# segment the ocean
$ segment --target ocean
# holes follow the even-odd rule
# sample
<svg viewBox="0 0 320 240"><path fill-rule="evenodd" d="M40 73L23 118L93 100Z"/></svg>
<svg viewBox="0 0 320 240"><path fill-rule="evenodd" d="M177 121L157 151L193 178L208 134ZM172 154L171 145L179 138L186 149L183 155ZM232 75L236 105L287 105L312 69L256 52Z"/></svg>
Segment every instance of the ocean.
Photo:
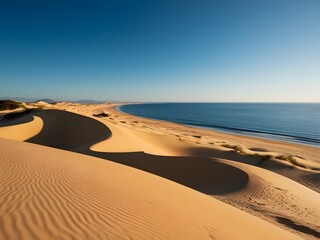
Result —
<svg viewBox="0 0 320 240"><path fill-rule="evenodd" d="M145 104L133 104L120 106L119 110L130 114L147 118L169 121L186 125L219 131L279 140L290 142L300 143L320 147L320 103L147 103Z"/></svg>

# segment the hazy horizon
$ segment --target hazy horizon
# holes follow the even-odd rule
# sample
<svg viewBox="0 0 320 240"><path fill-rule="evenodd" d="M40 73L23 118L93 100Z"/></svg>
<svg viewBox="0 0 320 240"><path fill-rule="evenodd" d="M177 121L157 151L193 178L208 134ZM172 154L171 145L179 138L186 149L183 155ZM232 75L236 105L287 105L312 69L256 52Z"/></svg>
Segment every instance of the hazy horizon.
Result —
<svg viewBox="0 0 320 240"><path fill-rule="evenodd" d="M71 102L88 103L93 102L91 103L98 102L96 103L108 102L131 103L135 104L154 103L162 103L160 104L167 103L249 103L256 104L254 103L261 104L269 104L267 103L274 104L287 104L285 103L292 104L320 104L320 102L315 102L317 101L311 102L303 101L297 102L291 101L284 102L286 101L259 101L261 102L255 101L250 101L252 102L244 101L192 101L194 102L186 101L128 101L114 100L106 99L102 100L92 99L68 99L46 98L47 97L39 98L35 98L15 97L11 97L3 96L5 97L0 96L0 100L11 100L25 102L29 102L44 101L49 100L55 102Z"/></svg>
<svg viewBox="0 0 320 240"><path fill-rule="evenodd" d="M1 97L17 97L74 101L84 99L104 101L155 102L320 102L320 1L313 0L301 1L296 0L268 1L182 1L133 1L129 0L113 1L62 1L46 2L35 0L29 1L3 2L0 11L0 67Z"/></svg>

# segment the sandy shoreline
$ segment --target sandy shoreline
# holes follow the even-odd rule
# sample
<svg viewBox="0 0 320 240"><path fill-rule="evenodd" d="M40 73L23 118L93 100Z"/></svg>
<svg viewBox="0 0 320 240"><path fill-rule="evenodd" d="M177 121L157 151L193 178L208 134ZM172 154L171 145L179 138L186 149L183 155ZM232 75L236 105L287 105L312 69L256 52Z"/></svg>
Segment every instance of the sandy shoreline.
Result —
<svg viewBox="0 0 320 240"><path fill-rule="evenodd" d="M39 103L37 107L41 107L49 110L38 110L5 124L0 122L0 137L2 148L1 161L6 167L0 176L4 179L13 179L1 185L2 192L6 194L0 199L5 202L2 208L0 219L6 228L0 231L1 236L17 236L9 223L33 213L41 219L41 211L50 216L46 222L51 222L41 236L51 233L54 238L59 238L59 234L53 231L55 227L67 228L65 238L72 236L84 239L84 232L93 238L98 238L97 231L103 229L116 233L108 237L114 239L130 237L136 239L147 238L183 239L181 233L188 229L190 239L294 239L294 234L305 239L318 239L320 231L320 207L316 204L320 202L320 174L318 170L319 164L320 149L313 147L270 140L222 133L137 117L116 110L117 104L84 105L68 103L60 103L53 105ZM100 188L101 181L107 182L103 185L112 190L114 198L106 203L99 200L99 208L104 209L105 214L114 211L103 204L112 204L127 194L119 204L115 213L108 221L106 217L86 217L98 210L79 211L84 207L80 201L67 208L71 203L68 197L54 196L52 201L66 208L61 208L64 221L48 206L43 209L32 210L33 205L44 200L33 200L8 190L20 185L25 189L32 189L25 192L26 196L41 196L49 193L32 188L31 183L15 180L14 173L19 170L24 179L46 179L46 174L40 176L38 169L61 174L62 169L65 183L72 183L72 188L78 189L77 181L82 187L72 196L83 197L93 203L99 199L90 199L90 188L92 184L97 187L95 193L104 199L110 199L107 190ZM28 229L21 227L20 232L26 233L26 239L31 239L34 233L38 238L38 228L41 221L35 217ZM148 221L151 229L139 229L135 223ZM118 175L114 177L103 175L103 171L115 171ZM164 223L170 219L178 225L170 230L169 225ZM109 162L104 166L96 167L91 161ZM49 167L38 159L42 158L52 159ZM21 209L21 213L8 214L13 208ZM125 212L130 211L139 205L139 209L128 216ZM72 226L68 227L69 218L77 218ZM52 176L49 182L61 189ZM68 184L62 188L64 192L69 192L71 188ZM36 165L24 165L22 161L30 161ZM149 201L153 208L145 204L141 205L141 201ZM20 199L11 204L7 199ZM45 180L40 190L48 186ZM99 167L101 174L95 177ZM110 219L115 224L107 224ZM118 181L112 184L112 178ZM251 226L258 226L254 231ZM92 169L87 173L86 167ZM173 216L177 210L179 215ZM66 162L58 160L64 158ZM38 146L44 145L52 148ZM94 224L95 228L90 228Z"/></svg>
<svg viewBox="0 0 320 240"><path fill-rule="evenodd" d="M121 105L127 105L125 104L115 104L117 105L100 110L113 113L123 121L127 120L130 121L138 121L158 127L165 133L166 128L170 127L175 130L180 132L180 134L186 132L197 138L196 132L200 134L198 135L206 139L202 141L198 139L197 143L204 145L207 144L213 145L215 144L220 145L224 144L233 145L243 145L248 154L254 153L264 155L275 153L286 155L293 155L297 156L297 160L307 164L312 166L312 162L317 163L313 166L316 168L320 167L320 161L318 157L320 154L320 148L315 146L308 145L297 143L265 138L226 132L215 131L215 130L183 125L176 123L160 120L155 120L132 115L124 112L118 109ZM302 161L304 159L308 159L309 163Z"/></svg>
<svg viewBox="0 0 320 240"><path fill-rule="evenodd" d="M256 139L261 139L266 140L277 141L285 143L296 144L305 146L310 147L320 148L320 146L315 144L303 142L295 141L290 141L290 139L284 140L286 139L276 138L277 134L271 137L266 136L268 135L272 135L274 134L262 133L259 136L260 132L254 132L254 131L251 133L257 133L257 135L251 134L250 135L251 131L248 131L244 130L243 133L234 132L231 130L226 129L222 128L216 128L212 127L212 128L194 124L187 124L166 120L162 120L154 118L142 117L131 114L121 110L121 107L127 105L135 105L146 104L144 103L125 103L123 104L119 104L119 105L115 107L115 110L124 114L127 114L145 119L174 123L181 125L182 125L193 128L207 130L216 132L224 134L234 135L235 136L252 137ZM284 135L283 137L290 137L285 135ZM283 135L278 135L281 136Z"/></svg>

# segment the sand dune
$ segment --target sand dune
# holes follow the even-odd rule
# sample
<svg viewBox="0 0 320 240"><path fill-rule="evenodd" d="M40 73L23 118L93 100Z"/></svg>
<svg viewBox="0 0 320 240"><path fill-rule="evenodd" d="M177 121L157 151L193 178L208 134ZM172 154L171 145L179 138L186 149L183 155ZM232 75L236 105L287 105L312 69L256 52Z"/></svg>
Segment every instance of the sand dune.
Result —
<svg viewBox="0 0 320 240"><path fill-rule="evenodd" d="M300 239L294 235L226 204L175 183L135 169L100 159L56 149L10 140L0 139L1 182L0 229L0 239L130 239Z"/></svg>
<svg viewBox="0 0 320 240"><path fill-rule="evenodd" d="M30 115L25 115L27 116L20 117L20 118L9 121L0 121L0 137L10 139L23 141L29 139L34 136L35 136L40 133L43 127L43 121L38 117L33 117Z"/></svg>
<svg viewBox="0 0 320 240"><path fill-rule="evenodd" d="M230 168L225 168L223 171L212 171L213 175L219 172L221 176L228 176L227 180L222 178L217 181L212 181L211 184L214 196L239 208L247 211L302 236L306 239L314 239L320 237L320 231L319 220L320 212L316 202L320 201L319 194L299 184L300 182L319 192L319 181L320 173L309 170L293 168L285 163L277 161L263 161L260 155L240 154L234 151L226 151L218 146L211 147L207 147L206 142L213 141L202 136L200 140L195 130L191 130L195 133L189 136L185 133L170 129L171 123L168 124L150 120L151 125L146 125L143 118L122 116L120 112L118 116L109 107L105 111L109 112L114 119L118 118L117 121L111 121L107 119L104 123L110 128L112 132L117 132L119 128L126 133L131 131L137 137L150 140L154 146L160 146L163 151L163 142L168 142L174 147L169 148L168 154L187 156L199 156L232 160L233 162L222 160L215 160L221 163L234 166L247 174L248 179L247 184L240 185L236 188L232 189L232 183L227 185L228 180L238 182L242 182L236 177L230 179L230 176L240 176L231 174ZM313 155L314 148L292 145L279 142L279 149L284 145L299 151L304 150L304 156L308 157ZM135 166L135 161L139 158L138 154L132 158L132 154L127 153L126 158L111 156L109 158L117 161L117 157L121 163L125 158L128 165ZM293 181L274 173L264 170L266 174L260 174L262 170L260 166L290 177L296 181ZM268 149L273 147L267 143L270 141L263 142L266 148L254 148L250 151L261 151L269 153ZM181 182L179 182L210 195L210 191L204 191L200 188ZM219 184L212 184L215 182L226 182L222 189L226 191L219 191ZM206 162L207 158L199 158L197 162ZM164 159L160 160L158 155L159 161L162 165L166 164ZM153 156L144 156L148 159L154 160ZM109 141L109 148L112 144L112 137L105 144ZM257 165L260 167L249 167L248 163L252 165ZM101 144L99 151L104 151L103 146ZM148 151L143 145L140 149ZM158 169L157 175L162 176ZM139 129L137 126L145 126ZM186 140L180 140L183 136ZM148 172L150 169L143 168ZM112 126L117 126L117 130ZM172 159L167 157L168 161ZM246 169L242 166L248 166ZM178 182L176 179L170 179ZM196 143L203 141L201 144Z"/></svg>
<svg viewBox="0 0 320 240"><path fill-rule="evenodd" d="M320 237L320 228L319 224L320 208L319 204L320 200L320 194L292 180L267 170L257 167L224 159L220 159L221 163L229 164L238 168L247 173L250 180L245 188L240 189L239 191L217 196L215 197L239 208L244 209L248 212L282 227L287 227L289 231L301 234L306 239L316 239Z"/></svg>
<svg viewBox="0 0 320 240"><path fill-rule="evenodd" d="M161 207L170 205L173 209L189 214L187 218L201 215L206 230L203 236L201 231L192 230L196 235L190 235L190 239L205 239L210 235L212 239L228 239L230 233L225 234L226 226L234 214L239 216L238 222L244 216L246 222L249 215L242 216L243 212L227 206L219 210L215 209L221 203L213 198L206 197L200 193L176 184L174 188L184 189L191 195L185 196L171 196L165 192L172 190L172 194L176 194L174 189L169 190L152 185L141 185L136 176L131 178L124 177L119 183L120 175L115 177L116 182L101 173L104 170L93 167L91 161L98 161L96 157L108 160L108 167L104 167L106 172L114 171L114 166L120 166L110 161L127 165L118 168L129 169L136 174L142 174L142 171L132 169L126 166L133 167L169 179L167 180L154 176L155 179L161 179L161 183L170 180L217 198L246 211L307 239L316 239L320 231L317 221L320 211L316 203L320 201L319 194L287 178L266 170L244 164L261 165L261 156L240 154L234 151L227 151L221 146L210 147L200 142L209 140L196 134L188 134L170 130L167 125L162 126L155 121L155 126L146 126L136 120L132 121L124 120L115 114L108 118L109 114L105 114L101 117L92 117L92 114L101 111L106 105L94 105L90 106L61 103L57 108L61 107L80 114L57 110L35 111L21 119L19 133L10 139L15 139L93 156L87 157L58 150L32 145L20 145L22 152L32 149L45 155L38 158L51 159L51 155L56 157L50 164L58 159L68 159L65 164L69 167L64 177L73 176L71 169L73 164L77 172L81 173L81 179L90 175L89 180L97 191L94 196L102 194L106 199L110 198L100 186L100 181L107 181L111 189L117 189L114 196L123 195L122 191L132 193L137 199L141 197L136 191L137 187L146 188L142 195L149 194L154 200L159 198L163 200L159 213L164 211ZM168 231L167 235L156 235L139 229L140 233L136 235L129 231L132 238L158 238L187 239L172 230L166 230L163 226L163 231ZM90 236L96 238L108 235L97 236L97 229L104 228L104 223L95 224L97 228L88 230L88 225L80 227L82 232L91 232L86 236L81 234L76 228L70 231L78 238L86 238ZM299 174L300 180L304 176L314 179L314 183L307 178L306 182L316 189L318 174L313 172L314 176L305 171L291 171L287 170L286 174L294 174L293 180ZM248 226L241 225L240 234L232 235L231 239L264 239L256 231L249 233L242 233ZM76 212L74 217L72 212L86 207L80 200L79 206L67 210L62 214L65 218L72 217L73 224L83 218ZM194 194L201 196L202 201L208 202L199 210L200 200L197 204L172 202L178 199L183 202L190 198L194 199ZM118 227L106 222L113 233L115 228L125 228L130 225L121 221L114 220L114 216L108 219L113 219ZM15 132L14 128L19 126L12 122L12 126L4 127L12 130L0 131L0 137L6 137L5 133ZM276 161L264 163L279 169L291 169ZM109 238L127 238L123 232L116 235L110 235ZM58 206L65 206L70 203L69 195ZM279 238L280 235L274 235L268 239L292 239L291 236L286 238ZM155 216L150 216L146 212L143 218L155 218L151 221L158 221ZM219 216L219 223L211 221L212 216ZM12 153L4 154L17 154L12 150L16 142L10 142ZM174 219L179 217L168 215L164 216L160 214L164 218ZM187 225L181 224L181 232L186 231ZM30 151L27 155L28 161L34 157ZM83 213L84 217L98 209L90 209L89 213ZM198 223L188 221L193 229ZM84 167L91 168L92 172L87 174ZM83 168L78 166L78 159L83 162ZM37 119L43 123L39 130L39 123L35 124ZM215 210L203 210L205 205ZM199 213L191 212L186 208L192 208ZM27 169L37 175L38 170ZM262 148L253 148L252 151L261 151ZM84 192L82 188L77 193L80 199L80 192ZM132 201L131 195L127 199L128 203ZM22 231L31 231L34 226ZM141 177L141 181L152 181ZM144 221L135 217L133 221ZM101 174L94 177L96 170ZM95 200L90 198L91 203L102 199ZM221 227L223 233L216 232ZM62 235L67 239L72 235ZM60 162L59 169L65 166ZM89 190L90 183L85 183ZM176 206L183 204L182 209ZM61 226L69 223L61 222ZM72 188L78 189L73 183ZM55 177L51 178L50 182L54 181ZM32 191L28 196L34 196ZM30 211L30 216L36 215ZM157 231L162 231L159 225ZM138 183L137 186L128 185ZM40 194L47 195L46 191ZM26 137L19 138L21 134ZM262 153L267 151L264 147ZM147 177L152 175L145 173ZM119 214L125 218L129 217ZM51 229L47 231L56 232ZM57 221L55 216L53 221Z"/></svg>
<svg viewBox="0 0 320 240"><path fill-rule="evenodd" d="M183 144L180 145L170 137L148 134L136 135L134 131L117 127L112 124L108 124L112 130L112 137L111 132L107 126L90 118L69 112L56 110L49 110L35 113L44 123L42 131L37 135L27 140L29 142L85 154L109 160L146 171L168 179L192 188L207 194L219 194L226 193L238 190L246 186L248 179L248 175L243 171L237 168L223 163L217 162L210 158L203 157L175 156L182 153L183 150L191 146ZM116 152L101 151L105 148L107 150L116 149ZM154 155L156 153L161 154L169 154L168 156ZM103 141L90 148L91 145L102 140ZM170 143L172 144L171 151L167 150ZM124 152L129 149L137 151L135 152ZM99 149L100 151L94 151L90 149ZM154 154L148 154L144 152L153 152ZM25 126L27 129L33 126ZM170 153L174 154L172 157ZM230 177L225 178L226 175Z"/></svg>
<svg viewBox="0 0 320 240"><path fill-rule="evenodd" d="M73 113L57 110L47 110L45 111L39 111L33 114L40 118L41 118L44 123L43 129L37 135L30 138L26 141L30 142L66 150L76 151L80 151L82 149L87 149L95 143L105 140L111 136L110 130L100 123L91 118L83 117Z"/></svg>

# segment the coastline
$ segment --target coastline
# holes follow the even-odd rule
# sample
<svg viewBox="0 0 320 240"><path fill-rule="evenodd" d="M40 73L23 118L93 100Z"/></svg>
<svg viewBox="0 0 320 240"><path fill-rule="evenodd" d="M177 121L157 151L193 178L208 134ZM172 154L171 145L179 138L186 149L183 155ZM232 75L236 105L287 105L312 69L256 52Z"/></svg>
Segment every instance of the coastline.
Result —
<svg viewBox="0 0 320 240"><path fill-rule="evenodd" d="M258 151L261 155L263 152L268 153L280 152L283 154L297 153L301 153L302 157L320 164L320 160L317 158L320 154L320 148L315 146L308 145L294 142L283 141L275 139L271 139L260 137L230 132L217 131L212 129L207 129L196 126L190 126L169 121L149 118L134 115L121 111L120 107L128 103L119 103L111 108L106 108L105 111L110 111L114 113L119 115L119 118L132 120L133 119L143 121L147 124L151 124L160 125L156 123L160 123L163 128L170 127L174 129L178 129L183 132L186 131L191 133L189 134L194 134L199 133L206 136L214 138L219 138L218 143L222 142L221 143L245 145L248 144L248 148L262 148L262 146L267 146L271 147L270 151ZM303 149L303 151L299 151L299 149ZM312 154L313 151L317 154Z"/></svg>
<svg viewBox="0 0 320 240"><path fill-rule="evenodd" d="M229 212L230 216L239 216L238 221L251 222L262 221L268 223L264 229L268 229L263 236L254 231L247 235L245 226L236 227L245 239L269 238L276 239L282 234L269 235L276 230L269 226L274 226L288 233L297 235L305 239L316 239L320 231L317 221L320 211L317 203L320 199L319 186L320 172L312 169L318 166L319 149L298 144L292 144L278 141L228 134L185 126L174 123L143 118L117 111L119 103L91 104L85 105L61 102L54 105L37 104L33 107L43 109L22 117L6 127L6 133L17 126L27 134L23 139L15 139L31 143L3 142L9 149L1 155L13 154L16 146L22 154L28 148L27 159L46 158L47 154L73 160L58 163L60 169L70 169L62 179L68 179L69 173L75 180L86 176L85 170L88 166L91 170L89 183L97 187L97 191L108 198L107 192L99 188L104 171L111 172L116 169L117 174L105 180L113 190L116 199L129 190L128 199L122 201L148 201L161 211L163 204L170 207L171 211L177 209L185 215L184 219L198 218L201 223L213 229L222 229L220 233L211 233L220 239L228 238L228 232L236 230L221 219L216 220L216 213L221 206L221 214ZM265 158L271 154L278 156L289 154L299 156L300 166L286 159ZM92 158L106 160L113 164L101 168L100 178L93 174L98 171ZM147 204L140 209L150 221L166 221L166 215L158 219L144 210L148 209ZM13 157L18 164L5 166L13 166L6 174L15 175L18 167L22 166L18 155ZM151 181L150 185L136 186L128 184L136 181L140 178L139 183ZM164 191L171 191L172 195L168 196L158 191L160 184ZM37 172L36 167L31 167L19 173ZM77 197L96 201L89 197L91 193L86 193ZM181 223L181 227L175 231L185 231L187 225ZM81 168L78 171L77 159L82 159ZM41 166L45 169L55 163L51 162L48 166L43 162ZM153 231L145 230L139 233L143 235ZM170 188L166 182L176 182ZM44 145L52 148L43 147L38 148L37 145ZM192 205L194 209L191 213L188 209ZM35 119L42 124L33 124ZM184 201L183 207L176 207ZM205 208L198 207L205 202ZM293 235L289 235L285 238L292 239ZM135 224L134 216L130 224ZM145 198L146 195L158 197ZM61 193L55 193L59 199ZM221 201L227 205L218 205ZM129 209L125 205L119 208ZM140 172L151 177L144 177ZM32 179L37 175L27 176ZM74 208L81 208L81 203ZM195 199L191 204L189 198ZM131 170L120 170L124 167ZM88 189L91 186L84 182ZM110 183L116 178L115 184ZM53 148L60 148L59 152ZM193 234L200 234L196 230ZM36 159L35 166L39 164ZM12 140L17 136L12 135ZM79 188L75 183L74 188ZM110 204L115 204L113 199ZM157 204L160 198L161 204ZM152 183L158 181L157 185ZM141 195L135 192L140 191Z"/></svg>
<svg viewBox="0 0 320 240"><path fill-rule="evenodd" d="M253 130L242 128L237 128L225 126L220 126L212 124L197 124L197 122L193 123L191 119L191 122L177 121L169 119L161 119L161 118L141 116L121 110L121 107L134 104L134 105L157 104L168 104L166 103L132 103L128 104L123 104L117 107L116 110L125 113L133 115L139 117L147 119L163 121L170 122L200 129L210 130L222 133L231 134L242 136L249 136L257 138L267 139L289 143L301 144L307 146L320 148L320 141L318 140L300 136L288 135L272 132ZM259 104L283 104L281 103L256 103ZM300 103L303 104L320 104L318 103ZM225 104L235 104L233 103L222 103ZM177 104L175 103L167 103L170 104ZM193 104L199 104L197 103L190 103ZM242 103L236 103L241 105ZM292 102L288 104L293 104ZM243 103L244 104L248 103Z"/></svg>

